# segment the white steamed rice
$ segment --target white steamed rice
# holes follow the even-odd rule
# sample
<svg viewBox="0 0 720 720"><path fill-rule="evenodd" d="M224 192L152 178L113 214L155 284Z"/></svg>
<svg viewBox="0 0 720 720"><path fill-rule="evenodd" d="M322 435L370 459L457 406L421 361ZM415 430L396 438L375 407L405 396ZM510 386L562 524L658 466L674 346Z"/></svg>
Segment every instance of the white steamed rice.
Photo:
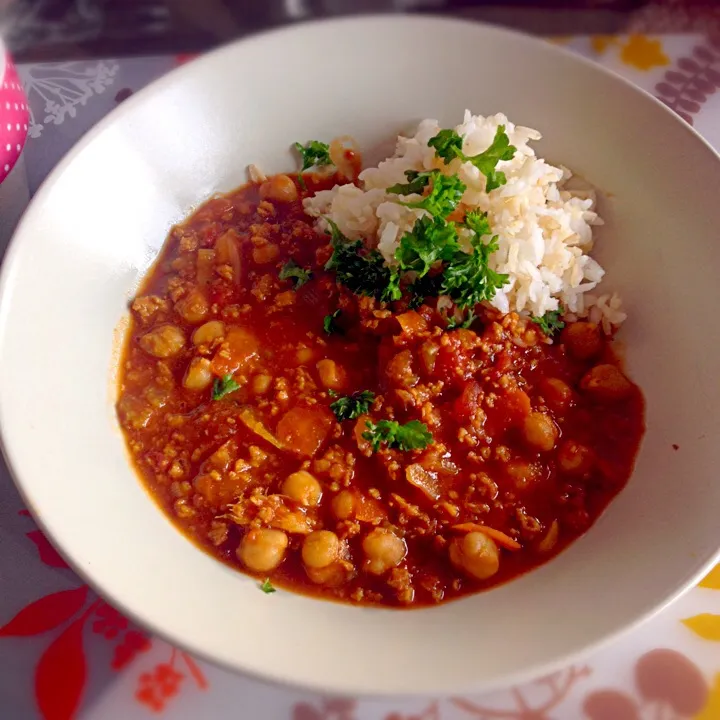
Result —
<svg viewBox="0 0 720 720"><path fill-rule="evenodd" d="M541 138L539 131L513 124L502 114L484 117L465 111L464 122L454 128L463 138L463 152L470 156L483 152L492 144L498 125L504 125L511 144L518 149L512 160L499 162L497 168L506 174L507 183L489 193L485 192L485 177L470 163L456 159L446 166L427 143L441 128L436 120L422 120L413 137L398 136L395 154L375 167L366 169L359 175L359 185L348 184L321 191L304 201L306 213L318 217L318 228L327 229L322 216L329 216L350 239L363 238L373 240L389 265L395 263L394 254L401 238L426 211L404 207L399 201L418 198L386 193L388 186L406 182L405 171L439 169L448 174L457 174L467 186L462 199L464 209L486 211L494 235L498 236L498 249L489 259L492 268L509 276L508 283L498 291L490 304L504 313L512 311L537 316L562 308L568 318L588 318L601 324L607 333L626 318L617 295L599 295L593 292L603 278L604 270L589 254L593 246L593 227L603 223L595 211L595 194L591 191L572 191L565 187L572 174L567 168L553 166L536 156L528 142Z"/></svg>

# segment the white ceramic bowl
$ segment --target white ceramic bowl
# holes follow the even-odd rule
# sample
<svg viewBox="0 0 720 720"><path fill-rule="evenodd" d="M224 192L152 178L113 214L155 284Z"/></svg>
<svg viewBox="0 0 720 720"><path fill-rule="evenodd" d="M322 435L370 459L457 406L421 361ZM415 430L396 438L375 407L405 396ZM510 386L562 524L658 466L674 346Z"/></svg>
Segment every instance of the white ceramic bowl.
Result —
<svg viewBox="0 0 720 720"><path fill-rule="evenodd" d="M123 104L76 146L39 191L18 230L2 272L0 319L0 420L6 455L27 504L75 569L115 605L164 637L221 664L271 679L344 693L450 693L491 688L554 668L656 612L694 582L711 563L720 545L720 484L715 480L720 457L720 384L717 380L719 287L720 161L698 135L660 104L618 78L549 44L481 25L417 18L378 17L304 25L236 43L179 69ZM556 162L566 163L611 196L601 209L608 222L599 251L609 286L623 294L630 317L623 332L630 372L646 393L648 429L632 480L592 530L548 565L500 588L431 609L401 612L321 602L287 592L265 596L254 581L211 559L182 536L151 501L131 469L113 408L119 343L117 329L129 301L170 228L214 192L229 190L245 181L245 167L253 161L271 173L295 166L288 149L293 141L351 133L365 149L375 148L423 116L454 124L466 107L485 114L499 111L544 133L539 152Z"/></svg>

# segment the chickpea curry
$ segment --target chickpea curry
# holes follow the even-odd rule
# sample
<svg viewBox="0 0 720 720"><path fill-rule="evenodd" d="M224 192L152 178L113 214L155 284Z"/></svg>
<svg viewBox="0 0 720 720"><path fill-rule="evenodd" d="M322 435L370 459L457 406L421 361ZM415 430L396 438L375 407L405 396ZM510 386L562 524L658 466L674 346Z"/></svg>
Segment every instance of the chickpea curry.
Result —
<svg viewBox="0 0 720 720"><path fill-rule="evenodd" d="M492 587L542 564L586 531L628 480L645 426L642 392L625 376L608 337L594 323L504 314L478 303L460 322L436 297L411 298L404 291L386 299L363 294L339 266L339 238L318 232L303 209L302 198L343 179L307 174L275 176L210 200L170 234L160 259L132 305L132 321L121 371L117 410L134 464L153 496L185 534L215 557L257 577L266 593L278 587L342 601L404 607L425 606Z"/></svg>

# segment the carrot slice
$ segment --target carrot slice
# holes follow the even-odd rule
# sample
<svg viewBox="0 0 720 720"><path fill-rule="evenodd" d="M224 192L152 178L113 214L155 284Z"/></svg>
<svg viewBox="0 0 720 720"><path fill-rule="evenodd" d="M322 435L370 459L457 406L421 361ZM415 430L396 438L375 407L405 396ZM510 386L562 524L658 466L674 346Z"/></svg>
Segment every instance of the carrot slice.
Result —
<svg viewBox="0 0 720 720"><path fill-rule="evenodd" d="M414 311L409 311L396 316L396 319L400 325L404 335L411 337L427 330L428 328L427 321L418 313Z"/></svg>
<svg viewBox="0 0 720 720"><path fill-rule="evenodd" d="M521 549L521 545L516 541L503 532L493 528L474 523L462 523L452 526L453 530L464 532L480 532L486 535L495 541L499 545L510 550L517 550Z"/></svg>
<svg viewBox="0 0 720 720"><path fill-rule="evenodd" d="M379 503L372 498L358 493L355 497L355 519L361 522L375 523L383 521L387 518L387 513Z"/></svg>

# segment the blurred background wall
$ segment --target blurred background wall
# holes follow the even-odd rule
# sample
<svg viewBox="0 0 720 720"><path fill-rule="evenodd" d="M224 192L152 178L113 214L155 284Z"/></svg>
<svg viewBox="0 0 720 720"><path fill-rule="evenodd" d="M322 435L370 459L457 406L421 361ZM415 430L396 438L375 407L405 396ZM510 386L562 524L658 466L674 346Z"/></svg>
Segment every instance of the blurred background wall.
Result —
<svg viewBox="0 0 720 720"><path fill-rule="evenodd" d="M484 20L540 34L595 34L625 32L663 32L665 24L676 32L698 30L703 25L720 20L720 0L0 0L0 27L12 51L19 61L64 60L86 57L142 54L199 52L233 38L275 26L316 18L362 12L409 12L442 13Z"/></svg>

